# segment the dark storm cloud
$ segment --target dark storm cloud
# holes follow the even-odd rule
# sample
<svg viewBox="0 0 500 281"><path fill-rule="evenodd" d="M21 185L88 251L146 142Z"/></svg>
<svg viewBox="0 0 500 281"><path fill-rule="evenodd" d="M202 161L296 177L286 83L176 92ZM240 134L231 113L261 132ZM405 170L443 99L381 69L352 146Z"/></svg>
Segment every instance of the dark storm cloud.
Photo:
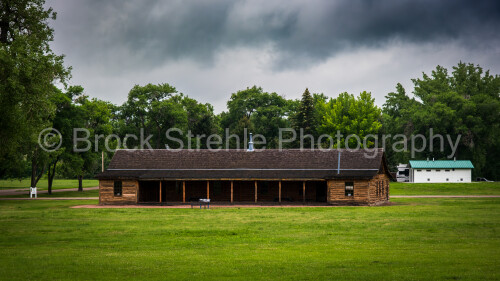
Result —
<svg viewBox="0 0 500 281"><path fill-rule="evenodd" d="M253 48L270 46L276 51L275 64L279 67L292 67L296 64L312 62L328 58L344 50L359 47L378 47L392 40L414 43L456 40L470 48L487 48L498 44L497 32L500 28L500 1L350 1L307 1L299 2L287 1L275 2L235 1L137 1L133 2L115 1L60 1L48 2L65 19L61 24L55 23L56 32L71 32L73 40L62 43L72 45L65 47L81 49L82 56L112 56L117 53L136 57L152 66L161 64L166 61L188 58L209 64L214 55L223 49L243 46Z"/></svg>

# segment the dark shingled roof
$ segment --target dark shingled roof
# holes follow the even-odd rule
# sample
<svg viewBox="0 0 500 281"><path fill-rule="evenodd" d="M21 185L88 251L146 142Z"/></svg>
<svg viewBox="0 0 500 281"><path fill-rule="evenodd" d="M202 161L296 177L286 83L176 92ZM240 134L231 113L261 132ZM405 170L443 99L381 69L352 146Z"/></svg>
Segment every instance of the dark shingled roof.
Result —
<svg viewBox="0 0 500 281"><path fill-rule="evenodd" d="M144 180L155 179L272 179L329 179L338 178L369 179L376 175L382 167L388 172L383 149L379 149L375 152L362 150L353 151L342 149L340 157L340 174L338 169L339 150L301 150L297 149L279 150L269 149L249 152L244 150L222 150L218 151L202 150L177 150L158 149L154 150L117 150L110 163L108 169L96 177L100 179L140 179Z"/></svg>

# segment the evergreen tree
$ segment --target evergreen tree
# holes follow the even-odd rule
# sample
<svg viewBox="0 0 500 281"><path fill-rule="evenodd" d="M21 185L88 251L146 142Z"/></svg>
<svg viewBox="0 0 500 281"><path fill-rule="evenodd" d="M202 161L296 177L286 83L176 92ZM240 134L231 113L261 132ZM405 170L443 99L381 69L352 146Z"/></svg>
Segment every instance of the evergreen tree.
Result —
<svg viewBox="0 0 500 281"><path fill-rule="evenodd" d="M310 135L315 136L315 115L314 100L307 87L302 96L301 101L294 119L294 128L297 132L298 138L300 138L300 133L300 129L302 129L304 135ZM311 148L311 138L305 137L303 147L306 148ZM300 139L298 140L300 143Z"/></svg>

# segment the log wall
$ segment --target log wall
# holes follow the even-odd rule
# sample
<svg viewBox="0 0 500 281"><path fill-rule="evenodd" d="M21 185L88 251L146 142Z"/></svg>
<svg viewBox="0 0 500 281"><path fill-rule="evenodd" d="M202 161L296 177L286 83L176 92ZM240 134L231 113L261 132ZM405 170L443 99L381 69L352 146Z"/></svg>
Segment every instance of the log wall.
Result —
<svg viewBox="0 0 500 281"><path fill-rule="evenodd" d="M370 180L352 180L329 180L328 183L327 198L327 202L333 205L369 205L369 188ZM354 182L354 196L345 196L345 182Z"/></svg>
<svg viewBox="0 0 500 281"><path fill-rule="evenodd" d="M99 205L110 205L117 204L115 205L136 204L137 202L138 182L133 180L126 180L122 181L122 196L114 196L114 180L99 180Z"/></svg>
<svg viewBox="0 0 500 281"><path fill-rule="evenodd" d="M389 201L389 177L385 174L378 174L370 180L355 180L351 179L341 180L328 180L327 202L333 205L368 205L370 206L383 204ZM345 182L354 182L354 196L345 196Z"/></svg>

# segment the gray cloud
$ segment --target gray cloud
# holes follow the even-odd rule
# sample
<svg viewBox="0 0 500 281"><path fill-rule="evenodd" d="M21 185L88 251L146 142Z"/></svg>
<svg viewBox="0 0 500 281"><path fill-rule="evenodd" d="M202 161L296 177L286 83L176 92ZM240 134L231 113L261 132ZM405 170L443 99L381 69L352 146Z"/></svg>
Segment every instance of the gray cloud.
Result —
<svg viewBox="0 0 500 281"><path fill-rule="evenodd" d="M377 47L392 39L407 42L419 42L442 41L459 39L469 43L472 49L497 40L495 33L500 27L500 1L411 1L407 0L395 1L384 0L380 1L281 1L270 3L266 1L239 1L227 0L190 2L182 1L92 1L70 1L52 2L62 17L69 17L72 25L81 25L82 29L72 30L77 39L72 43L86 55L92 56L91 50L120 48L122 52L154 66L170 60L190 58L201 63L211 63L215 54L222 49L245 46L258 48L269 44L279 51L275 59L276 66L295 67L295 60L300 64L325 59L347 49L365 46ZM67 29L56 21L56 30Z"/></svg>
<svg viewBox="0 0 500 281"><path fill-rule="evenodd" d="M378 105L382 105L386 94L394 89L396 83L401 82L411 91L411 78L419 77L422 71L429 72L439 64L449 68L460 61L477 63L495 73L500 73L500 39L497 33L500 28L500 1L416 1L400 0L360 1L331 1L327 0L309 1L290 0L272 1L265 0L239 1L225 0L203 1L146 1L48 0L46 5L53 7L58 13L58 19L51 23L55 30L55 40L52 45L56 53L67 55L65 62L73 67L73 84L82 84L89 95L121 104L134 84L159 83L170 83L186 94L203 102L212 102L217 112L223 111L231 93L248 86L259 85L267 91L275 91L289 98L298 98L306 86L312 91L334 96L344 91L356 94L364 90L371 91Z"/></svg>

